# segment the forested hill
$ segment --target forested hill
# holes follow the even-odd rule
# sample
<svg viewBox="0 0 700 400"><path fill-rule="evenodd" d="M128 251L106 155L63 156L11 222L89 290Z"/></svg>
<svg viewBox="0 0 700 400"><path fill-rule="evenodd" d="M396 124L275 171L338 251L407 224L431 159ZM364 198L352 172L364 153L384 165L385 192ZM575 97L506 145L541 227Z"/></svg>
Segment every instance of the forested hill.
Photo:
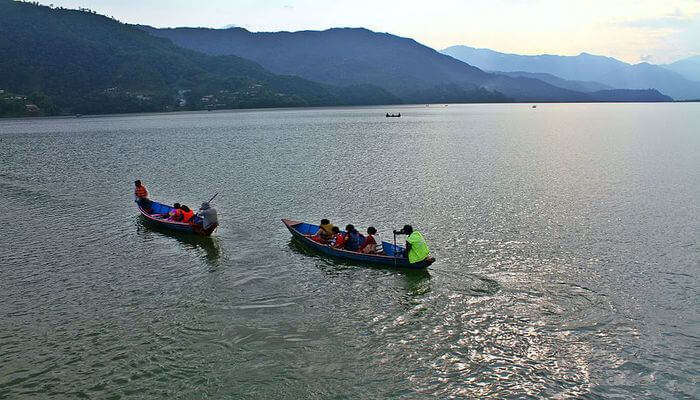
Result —
<svg viewBox="0 0 700 400"><path fill-rule="evenodd" d="M309 81L298 77L275 75L256 63L236 56L212 56L178 47L168 40L152 36L135 27L86 10L57 9L30 3L0 0L0 115L22 115L28 112L36 115L138 112L189 109L333 105L398 103L399 99L382 89L368 85L355 85L343 88ZM36 107L26 105L32 102Z"/></svg>

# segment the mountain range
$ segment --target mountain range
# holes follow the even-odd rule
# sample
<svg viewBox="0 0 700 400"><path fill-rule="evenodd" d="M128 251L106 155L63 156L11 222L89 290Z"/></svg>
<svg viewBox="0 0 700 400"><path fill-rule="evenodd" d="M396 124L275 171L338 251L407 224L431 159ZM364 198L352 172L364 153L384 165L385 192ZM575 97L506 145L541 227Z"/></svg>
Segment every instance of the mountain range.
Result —
<svg viewBox="0 0 700 400"><path fill-rule="evenodd" d="M700 99L700 82L688 79L700 75L700 60L695 57L664 66L655 65L647 63L629 64L613 58L583 53L576 56L540 55L533 56L502 53L487 49L480 49L461 45L446 48L441 52L485 70L550 74L568 80L591 81L619 89L644 89L653 88L676 99Z"/></svg>
<svg viewBox="0 0 700 400"><path fill-rule="evenodd" d="M457 102L561 101L570 102L606 101L669 101L673 99L653 89L622 89L618 86L524 70L502 72L486 71L425 46L411 39L359 28L337 28L321 31L255 33L236 27L225 29L189 28L163 29L125 24L86 9L72 10L9 0L0 0L0 116L109 113L230 108ZM684 63L676 68L689 68Z"/></svg>
<svg viewBox="0 0 700 400"><path fill-rule="evenodd" d="M411 39L360 28L335 28L323 31L278 32L251 32L243 28L219 29L195 28L182 28L160 29L142 26L144 30L154 35L169 39L183 47L213 55L228 55L235 54L255 61L274 73L295 75L311 80L336 85L369 84L383 88L406 102L419 103L431 102L470 101L453 95L461 90L473 91L481 89L501 94L516 101L601 101L593 90L586 93L555 85L533 77L513 76L487 72L466 63L440 53ZM665 101L669 99L659 93L646 91L635 93L620 91L615 94L617 101L627 101L626 95L637 98L647 96L648 101Z"/></svg>
<svg viewBox="0 0 700 400"><path fill-rule="evenodd" d="M521 71L492 71L498 74L507 75L513 77L523 77L541 80L555 86L579 92L590 93L605 90L615 89L613 87L596 82L590 81L567 80L548 73L537 73Z"/></svg>

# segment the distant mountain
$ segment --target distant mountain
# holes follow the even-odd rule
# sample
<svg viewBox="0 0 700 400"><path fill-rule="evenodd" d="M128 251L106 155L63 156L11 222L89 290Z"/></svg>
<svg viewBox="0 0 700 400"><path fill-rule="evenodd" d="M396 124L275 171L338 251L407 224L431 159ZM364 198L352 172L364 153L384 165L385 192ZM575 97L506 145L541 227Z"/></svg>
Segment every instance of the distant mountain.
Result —
<svg viewBox="0 0 700 400"><path fill-rule="evenodd" d="M567 56L545 55L529 56L501 53L486 49L478 49L466 46L452 46L441 52L486 70L507 71L521 71L535 73L548 73L567 80L578 80L599 82L615 88L630 89L645 89L654 88L665 94L677 99L700 98L700 82L690 81L679 74L662 67L646 63L632 65L612 58L582 53L577 56Z"/></svg>
<svg viewBox="0 0 700 400"><path fill-rule="evenodd" d="M419 103L437 101L490 101L499 100L499 93L519 101L590 101L590 97L583 93L558 87L536 79L516 78L486 72L422 45L411 39L399 37L390 34L373 32L366 29L336 28L323 31L280 32L253 33L241 28L223 30L194 28L158 29L144 26L143 29L157 36L168 38L180 46L216 55L236 55L253 60L275 73L297 75L307 79L335 85L368 84L382 87L406 102Z"/></svg>
<svg viewBox="0 0 700 400"><path fill-rule="evenodd" d="M492 72L513 77L524 77L536 79L543 81L555 86L571 90L588 93L597 91L614 89L612 87L597 82L589 81L579 81L563 79L551 74L543 73L534 73L522 71L505 72L501 71L490 71Z"/></svg>
<svg viewBox="0 0 700 400"><path fill-rule="evenodd" d="M668 102L674 100L671 98L661 93L655 89L648 89L644 90L636 89L613 89L611 90L602 90L590 93L590 94L595 101L604 102L620 102L622 98L627 102Z"/></svg>
<svg viewBox="0 0 700 400"><path fill-rule="evenodd" d="M700 82L700 55L696 55L670 64L662 65L662 66L683 76L687 79Z"/></svg>
<svg viewBox="0 0 700 400"><path fill-rule="evenodd" d="M396 103L400 100L382 89L368 85L356 85L343 88L309 81L298 77L275 75L254 62L235 56L211 56L178 47L168 40L154 37L134 27L88 11L55 9L30 3L0 0L0 91L18 94L0 99L0 115L16 114L18 109L25 108L35 114L96 113L111 113L145 111L161 111L169 109L192 109ZM40 111L18 102L37 103Z"/></svg>
<svg viewBox="0 0 700 400"><path fill-rule="evenodd" d="M587 93L590 97L590 101L599 102L667 102L674 100L670 97L665 95L654 89L613 89L612 87L595 82L566 80L550 74L542 73L531 73L519 71L513 72L497 72L495 73L516 77L523 77L537 79L546 82L555 86Z"/></svg>

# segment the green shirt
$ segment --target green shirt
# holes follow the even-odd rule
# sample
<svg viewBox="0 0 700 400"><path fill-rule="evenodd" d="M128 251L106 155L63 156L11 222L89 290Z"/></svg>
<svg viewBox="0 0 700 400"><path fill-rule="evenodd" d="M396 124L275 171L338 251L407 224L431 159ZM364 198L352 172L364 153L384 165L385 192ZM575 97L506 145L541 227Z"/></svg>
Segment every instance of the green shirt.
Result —
<svg viewBox="0 0 700 400"><path fill-rule="evenodd" d="M430 252L428 247L422 235L418 232L414 231L407 237L406 241L411 244L411 248L408 254L408 258L410 263L416 263L422 261L428 257Z"/></svg>

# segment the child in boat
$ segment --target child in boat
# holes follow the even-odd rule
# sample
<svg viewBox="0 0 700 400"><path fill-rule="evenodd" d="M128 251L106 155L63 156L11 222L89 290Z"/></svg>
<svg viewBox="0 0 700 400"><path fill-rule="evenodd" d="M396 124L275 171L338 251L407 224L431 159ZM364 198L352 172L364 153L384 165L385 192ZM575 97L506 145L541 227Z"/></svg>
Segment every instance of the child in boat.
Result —
<svg viewBox="0 0 700 400"><path fill-rule="evenodd" d="M182 220L182 222L189 223L194 216L195 216L194 212L190 210L188 206L184 205L181 205L180 209L181 209L183 215Z"/></svg>
<svg viewBox="0 0 700 400"><path fill-rule="evenodd" d="M338 227L334 226L332 229L333 234L334 233L333 237L330 242L330 245L335 248L344 248L345 242L345 234L340 231Z"/></svg>
<svg viewBox="0 0 700 400"><path fill-rule="evenodd" d="M181 205L178 203L174 203L173 208L168 214L169 216L167 220L170 221L174 221L178 222L182 220L183 216L183 212L181 209Z"/></svg>
<svg viewBox="0 0 700 400"><path fill-rule="evenodd" d="M383 248L381 239L378 234L376 228L371 226L367 228L367 234L368 234L359 249L360 252L368 254L383 254Z"/></svg>
<svg viewBox="0 0 700 400"><path fill-rule="evenodd" d="M358 251L361 245L364 241L364 237L358 232L352 224L348 224L346 227L345 245L345 249L351 251Z"/></svg>
<svg viewBox="0 0 700 400"><path fill-rule="evenodd" d="M327 243L334 237L333 228L334 227L329 220L325 218L321 220L320 228L312 238L314 240L320 243Z"/></svg>

